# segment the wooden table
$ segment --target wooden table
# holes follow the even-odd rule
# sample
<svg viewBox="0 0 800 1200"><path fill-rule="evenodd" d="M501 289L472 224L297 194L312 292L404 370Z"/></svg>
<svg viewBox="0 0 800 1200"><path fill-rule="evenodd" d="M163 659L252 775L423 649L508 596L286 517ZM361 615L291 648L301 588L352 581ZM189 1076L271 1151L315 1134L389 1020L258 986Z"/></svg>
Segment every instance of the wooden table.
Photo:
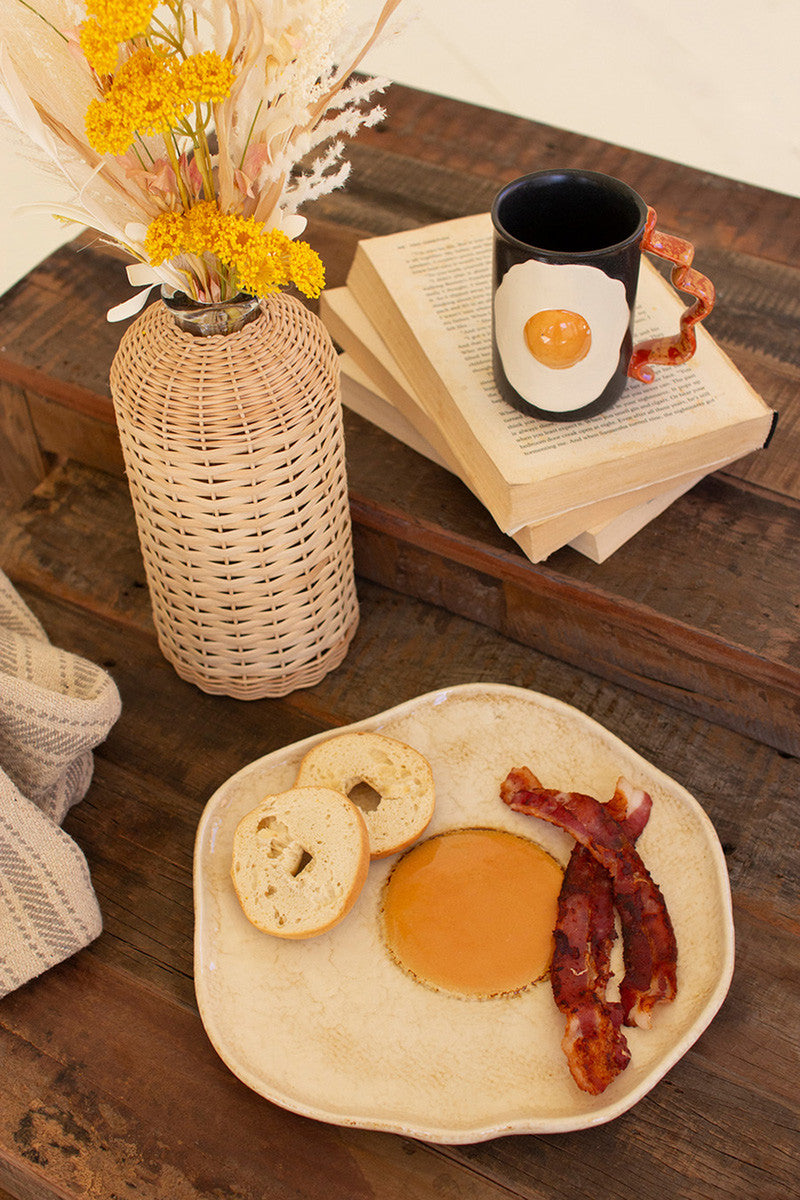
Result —
<svg viewBox="0 0 800 1200"><path fill-rule="evenodd" d="M800 1008L797 803L800 790L800 616L797 605L800 489L799 321L800 201L495 113L393 86L385 125L364 133L354 147L352 183L316 205L308 235L325 257L331 285L343 282L357 237L486 209L499 184L545 164L583 165L623 176L658 209L661 226L690 236L720 295L709 329L781 417L770 449L706 480L600 567L565 548L539 567L528 563L457 480L353 416L347 419L348 461L361 608L360 628L344 665L316 687L282 699L246 703L207 696L179 679L158 652L107 388L108 369L121 330L105 325L104 312L126 294L120 265L87 240L58 252L0 301L0 465L4 499L0 562L57 643L107 666L121 689L123 714L96 756L95 782L64 826L86 853L104 917L105 932L89 949L0 1002L0 1187L16 1198L65 1197L316 1197L334 1200L662 1197L778 1199L797 1194L800 1160L798 1097ZM729 996L712 1026L644 1100L609 1125L581 1133L506 1138L470 1146L430 1146L398 1136L322 1125L272 1106L240 1083L213 1052L197 1013L192 976L192 857L195 828L208 797L230 774L259 755L442 686L478 680L510 683L551 694L588 713L693 792L713 820L727 856L735 906L737 966Z"/></svg>

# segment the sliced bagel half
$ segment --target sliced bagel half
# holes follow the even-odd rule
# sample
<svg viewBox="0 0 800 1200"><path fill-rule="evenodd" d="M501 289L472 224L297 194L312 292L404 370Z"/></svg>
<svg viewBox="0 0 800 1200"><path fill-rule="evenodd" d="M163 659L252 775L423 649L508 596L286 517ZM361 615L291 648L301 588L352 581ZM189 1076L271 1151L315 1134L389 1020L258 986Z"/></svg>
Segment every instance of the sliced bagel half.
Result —
<svg viewBox="0 0 800 1200"><path fill-rule="evenodd" d="M432 769L427 759L416 750L402 741L372 732L349 731L326 739L311 747L300 763L296 784L332 787L353 798L365 789L371 791L373 804L364 808L372 858L380 858L404 849L415 841L428 825L434 812L435 792Z"/></svg>
<svg viewBox="0 0 800 1200"><path fill-rule="evenodd" d="M327 931L343 919L353 906L366 880L370 860L367 827L360 810L341 791L319 786L300 786L266 797L240 820L234 835L231 871L232 881L246 918L267 934L290 939L308 938Z"/></svg>

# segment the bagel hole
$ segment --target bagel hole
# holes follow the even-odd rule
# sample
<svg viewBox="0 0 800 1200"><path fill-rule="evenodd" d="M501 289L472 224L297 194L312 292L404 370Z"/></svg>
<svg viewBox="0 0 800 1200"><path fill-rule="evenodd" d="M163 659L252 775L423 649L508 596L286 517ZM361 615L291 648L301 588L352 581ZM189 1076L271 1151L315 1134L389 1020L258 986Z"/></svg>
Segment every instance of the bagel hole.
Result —
<svg viewBox="0 0 800 1200"><path fill-rule="evenodd" d="M299 860L295 869L290 872L294 877L299 876L308 866L313 860L313 856L303 848Z"/></svg>
<svg viewBox="0 0 800 1200"><path fill-rule="evenodd" d="M382 798L380 793L364 780L360 780L352 787L348 793L349 799L360 809L364 812L374 812L378 807Z"/></svg>

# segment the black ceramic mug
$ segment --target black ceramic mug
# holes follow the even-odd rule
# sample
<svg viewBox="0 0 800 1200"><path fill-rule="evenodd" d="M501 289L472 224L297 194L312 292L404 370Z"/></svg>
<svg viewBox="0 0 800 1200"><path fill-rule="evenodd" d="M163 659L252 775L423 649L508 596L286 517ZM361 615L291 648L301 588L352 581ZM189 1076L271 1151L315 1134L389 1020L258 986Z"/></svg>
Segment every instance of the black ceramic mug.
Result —
<svg viewBox="0 0 800 1200"><path fill-rule="evenodd" d="M620 398L629 375L649 383L654 376L650 364L687 362L696 349L694 325L712 310L714 286L690 266L694 251L687 241L656 231L656 214L632 188L617 179L595 172L565 168L537 172L512 181L498 193L491 211L494 233L493 346L495 381L506 401L532 415L554 420L575 420L600 413ZM672 282L696 298L681 316L679 334L633 346L633 321L641 252L647 250L673 263Z"/></svg>

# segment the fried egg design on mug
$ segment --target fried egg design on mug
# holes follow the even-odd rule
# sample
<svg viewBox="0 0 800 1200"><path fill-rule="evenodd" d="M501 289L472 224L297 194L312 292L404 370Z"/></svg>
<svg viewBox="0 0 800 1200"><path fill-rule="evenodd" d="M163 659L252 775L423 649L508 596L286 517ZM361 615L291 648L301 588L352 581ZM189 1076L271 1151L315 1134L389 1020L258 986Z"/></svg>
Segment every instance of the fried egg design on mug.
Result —
<svg viewBox="0 0 800 1200"><path fill-rule="evenodd" d="M597 268L581 264L551 264L530 260L510 267L495 292L495 332L498 351L507 379L521 397L540 408L555 412L566 412L581 408L599 397L615 372L630 318L623 281L612 279Z"/></svg>

